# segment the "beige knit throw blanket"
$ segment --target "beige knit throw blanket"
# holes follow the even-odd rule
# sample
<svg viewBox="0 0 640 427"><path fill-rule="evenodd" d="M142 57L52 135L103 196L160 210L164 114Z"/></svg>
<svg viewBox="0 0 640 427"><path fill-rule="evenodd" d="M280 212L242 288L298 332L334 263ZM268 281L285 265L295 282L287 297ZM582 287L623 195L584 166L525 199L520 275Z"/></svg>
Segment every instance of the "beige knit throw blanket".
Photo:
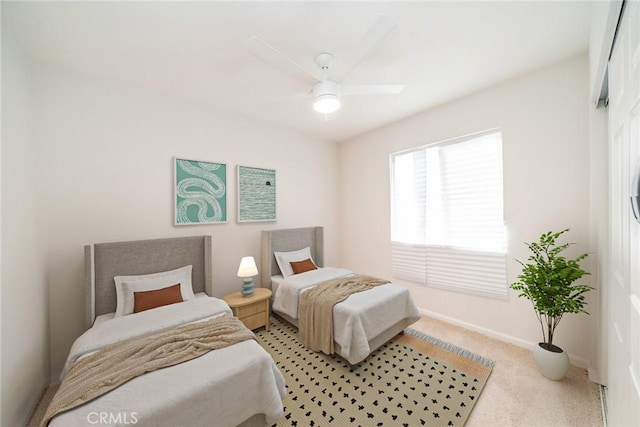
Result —
<svg viewBox="0 0 640 427"><path fill-rule="evenodd" d="M386 280L364 275L354 275L348 277L335 279L322 283L307 291L302 293L299 306L299 338L307 347L314 351L320 351L329 355L334 353L333 307L338 303L345 300L349 296L355 293L364 291L390 282Z"/></svg>
<svg viewBox="0 0 640 427"><path fill-rule="evenodd" d="M90 401L145 373L175 365L199 357L208 352L250 339L255 339L254 334L238 319L228 314L202 322L189 324L174 328L170 328L125 340L107 346L96 352L77 361L67 372L42 421L41 426L45 427L55 415L74 408Z"/></svg>

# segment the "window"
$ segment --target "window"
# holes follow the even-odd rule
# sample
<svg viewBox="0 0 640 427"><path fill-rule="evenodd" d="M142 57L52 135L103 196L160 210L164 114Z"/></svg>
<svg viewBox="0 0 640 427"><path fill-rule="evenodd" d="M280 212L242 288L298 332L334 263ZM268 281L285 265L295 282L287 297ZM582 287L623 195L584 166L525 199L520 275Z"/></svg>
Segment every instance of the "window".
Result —
<svg viewBox="0 0 640 427"><path fill-rule="evenodd" d="M492 297L506 299L508 294L506 279L505 240L505 228L503 214L502 134L498 130L391 154L392 246L393 273L395 277L434 287Z"/></svg>

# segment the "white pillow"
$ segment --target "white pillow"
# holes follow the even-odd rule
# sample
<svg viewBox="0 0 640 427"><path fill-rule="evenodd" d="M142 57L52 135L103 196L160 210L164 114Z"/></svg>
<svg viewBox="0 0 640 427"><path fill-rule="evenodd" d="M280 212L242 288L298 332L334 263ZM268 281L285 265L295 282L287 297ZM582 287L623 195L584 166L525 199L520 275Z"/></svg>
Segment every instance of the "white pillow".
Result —
<svg viewBox="0 0 640 427"><path fill-rule="evenodd" d="M289 262L294 262L303 261L307 259L311 259L310 246L302 249L294 251L286 252L273 252L281 272L285 279L295 274Z"/></svg>
<svg viewBox="0 0 640 427"><path fill-rule="evenodd" d="M160 289L180 283L181 298L185 301L195 298L192 287L191 275L192 271L192 265L188 265L174 270L145 275L127 276L118 276L114 277L117 301L115 317L121 317L133 313L135 300L134 297L134 292L147 291Z"/></svg>

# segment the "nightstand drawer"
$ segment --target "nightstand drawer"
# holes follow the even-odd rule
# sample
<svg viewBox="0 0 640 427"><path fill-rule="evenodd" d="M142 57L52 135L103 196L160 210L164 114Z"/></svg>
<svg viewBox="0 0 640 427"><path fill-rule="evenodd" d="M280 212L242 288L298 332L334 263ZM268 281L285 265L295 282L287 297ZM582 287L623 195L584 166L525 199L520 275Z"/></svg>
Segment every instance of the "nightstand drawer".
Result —
<svg viewBox="0 0 640 427"><path fill-rule="evenodd" d="M235 308L236 316L242 318L266 311L266 304L264 300L259 302Z"/></svg>
<svg viewBox="0 0 640 427"><path fill-rule="evenodd" d="M269 330L269 299L272 295L271 290L264 288L256 288L254 294L247 297L238 292L225 296L224 299L232 310L234 315L238 318L251 330L264 326L267 331Z"/></svg>
<svg viewBox="0 0 640 427"><path fill-rule="evenodd" d="M241 318L242 322L244 323L246 327L252 330L266 325L266 314L263 312L256 314L246 317Z"/></svg>

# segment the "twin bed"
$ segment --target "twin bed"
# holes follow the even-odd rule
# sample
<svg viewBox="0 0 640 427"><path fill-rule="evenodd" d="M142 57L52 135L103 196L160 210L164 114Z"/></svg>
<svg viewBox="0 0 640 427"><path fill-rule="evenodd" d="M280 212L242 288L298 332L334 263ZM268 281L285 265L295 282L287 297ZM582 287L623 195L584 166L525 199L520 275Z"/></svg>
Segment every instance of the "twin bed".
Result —
<svg viewBox="0 0 640 427"><path fill-rule="evenodd" d="M65 371L73 361L100 348L130 337L141 335L167 327L202 321L232 312L221 299L207 297L212 294L211 266L213 253L210 235L191 237L99 244L85 247L86 324L89 330L74 343ZM97 423L116 424L135 424L141 426L246 426L273 423L283 414L282 400L286 394L284 379L270 356L255 340L250 339L212 351L189 361L138 376L96 399L54 417L48 424L53 427L85 426ZM180 304L167 305L131 315L114 317L117 305L114 276L145 275L173 270L188 265L192 266L192 285L195 298Z"/></svg>
<svg viewBox="0 0 640 427"><path fill-rule="evenodd" d="M299 300L302 294L317 284L334 278L347 277L354 273L348 270L329 267L324 268L324 242L323 227L300 228L262 231L261 266L261 278L262 286L271 288L273 295L272 310L288 322L298 326L299 322ZM362 361L372 352L419 319L419 312L405 287L389 283L363 292L356 293L334 306L333 314L334 348L336 353L353 365ZM291 275L282 272L282 263L278 262L277 254L292 254L309 247L309 253L318 270ZM303 259L306 255L297 257Z"/></svg>
<svg viewBox="0 0 640 427"><path fill-rule="evenodd" d="M100 350L134 337L142 336L170 327L185 327L232 314L228 306L220 299L208 297L213 294L211 265L213 256L211 235L178 238L97 244L85 247L85 291L86 299L85 322L88 330L73 344L63 375L77 362L91 358ZM268 353L253 338L222 347L187 361L149 372L126 381L118 387L88 402L53 416L49 425L55 427L86 425L102 418L120 423L144 426L177 425L253 426L271 424L282 416L286 388L283 377ZM323 227L304 228L264 231L262 235L261 285L273 289L273 311L294 325L298 325L298 301L301 295L328 278L349 276L352 272L342 269L322 268L324 264ZM336 305L333 310L335 352L354 365L365 359L369 354L419 318L419 313L406 288L391 284L383 284L372 289L354 294ZM180 270L189 265L192 293L183 303L159 306L130 316L122 312L127 288L114 286L114 281L153 278ZM289 268L273 255L285 254L305 249L317 270L294 273L280 270ZM176 287L174 277L165 278L167 286Z"/></svg>

